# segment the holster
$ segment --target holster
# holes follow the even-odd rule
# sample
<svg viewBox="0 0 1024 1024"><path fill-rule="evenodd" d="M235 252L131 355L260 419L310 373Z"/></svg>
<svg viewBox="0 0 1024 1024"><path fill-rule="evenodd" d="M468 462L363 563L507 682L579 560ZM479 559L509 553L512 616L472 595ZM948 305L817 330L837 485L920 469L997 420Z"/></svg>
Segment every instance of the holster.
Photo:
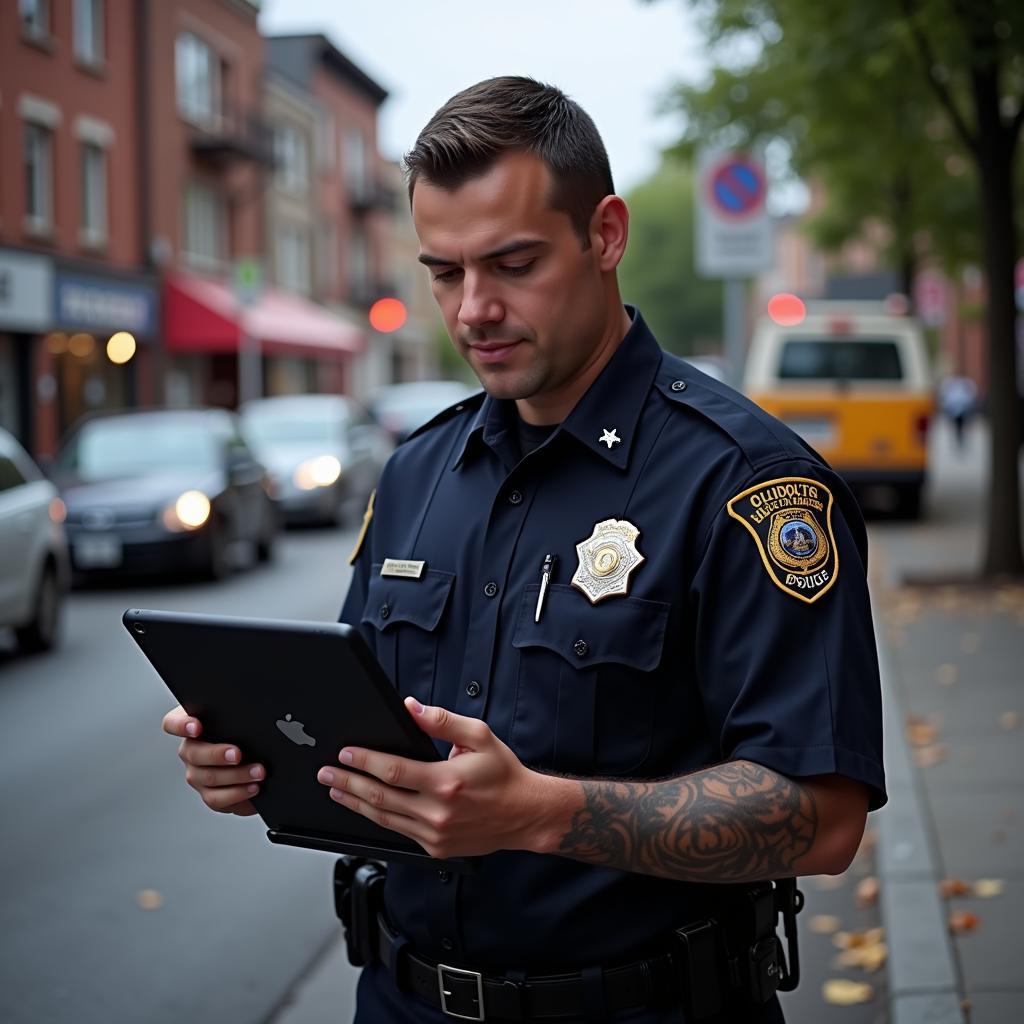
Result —
<svg viewBox="0 0 1024 1024"><path fill-rule="evenodd" d="M353 966L362 967L374 959L377 947L377 913L383 910L383 890L386 877L386 866L378 862L344 855L336 861L334 875L334 894L336 914L342 923L349 961Z"/></svg>

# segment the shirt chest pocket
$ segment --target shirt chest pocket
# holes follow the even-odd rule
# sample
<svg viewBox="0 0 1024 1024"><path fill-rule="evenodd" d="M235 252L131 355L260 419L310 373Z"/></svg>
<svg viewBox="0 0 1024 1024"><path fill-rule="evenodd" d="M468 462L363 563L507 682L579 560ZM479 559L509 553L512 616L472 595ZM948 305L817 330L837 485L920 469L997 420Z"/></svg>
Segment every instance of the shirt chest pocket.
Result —
<svg viewBox="0 0 1024 1024"><path fill-rule="evenodd" d="M527 586L512 641L520 656L510 744L525 764L570 773L628 774L641 766L650 752L654 725L659 673L670 607L667 603L619 596L594 605L568 585L553 585L549 588L539 622L534 622L538 586Z"/></svg>
<svg viewBox="0 0 1024 1024"><path fill-rule="evenodd" d="M420 579L379 576L380 565L374 565L362 621L373 626L377 633L376 651L378 659L394 684L401 682L400 689L403 696L412 695L425 704L432 703L438 648L438 630L443 618L455 578L454 574L428 569Z"/></svg>

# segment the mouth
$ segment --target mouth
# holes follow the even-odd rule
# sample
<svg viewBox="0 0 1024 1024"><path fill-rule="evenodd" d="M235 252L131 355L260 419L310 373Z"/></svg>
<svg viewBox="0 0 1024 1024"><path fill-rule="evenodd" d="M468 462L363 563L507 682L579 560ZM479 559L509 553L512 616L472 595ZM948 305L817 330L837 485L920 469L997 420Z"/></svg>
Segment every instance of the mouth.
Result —
<svg viewBox="0 0 1024 1024"><path fill-rule="evenodd" d="M504 361L522 342L522 338L513 341L503 342L471 343L469 348L478 362L485 364L498 363Z"/></svg>

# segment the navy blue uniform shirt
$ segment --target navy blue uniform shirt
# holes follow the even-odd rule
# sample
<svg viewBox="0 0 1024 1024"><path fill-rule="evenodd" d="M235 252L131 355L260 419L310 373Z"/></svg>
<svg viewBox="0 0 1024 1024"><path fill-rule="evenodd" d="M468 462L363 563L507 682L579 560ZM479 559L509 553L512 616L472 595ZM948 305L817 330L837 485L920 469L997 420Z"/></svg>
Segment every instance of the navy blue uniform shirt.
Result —
<svg viewBox="0 0 1024 1024"><path fill-rule="evenodd" d="M659 778L743 757L792 777L836 773L867 784L873 808L884 803L879 676L865 574L867 537L857 505L839 478L798 437L737 393L661 350L639 314L631 310L633 326L597 380L545 443L521 458L514 403L478 396L444 413L395 451L381 476L372 519L340 618L359 627L401 694L483 720L530 767L586 777ZM585 864L553 855L503 851L484 857L480 873L462 876L397 863L390 865L385 904L394 925L427 957L484 970L548 971L616 961L664 941L673 929L710 913L729 887L681 882ZM639 531L634 546L643 559L628 575L628 592L593 602L571 582L580 561L576 546L605 521L628 522ZM542 562L549 552L558 558L539 623L534 620ZM380 575L388 558L426 562L420 579Z"/></svg>

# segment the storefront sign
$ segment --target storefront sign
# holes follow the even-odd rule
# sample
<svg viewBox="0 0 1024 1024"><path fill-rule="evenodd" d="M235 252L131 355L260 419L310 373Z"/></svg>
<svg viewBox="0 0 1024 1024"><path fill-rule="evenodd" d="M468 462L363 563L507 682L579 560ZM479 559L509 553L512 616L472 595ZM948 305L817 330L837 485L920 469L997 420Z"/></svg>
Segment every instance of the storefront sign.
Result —
<svg viewBox="0 0 1024 1024"><path fill-rule="evenodd" d="M155 287L81 275L58 272L56 280L55 303L55 316L58 326L67 330L94 331L98 333L118 331L127 331L140 338L152 337L155 332L157 315L157 295Z"/></svg>
<svg viewBox="0 0 1024 1024"><path fill-rule="evenodd" d="M50 325L53 296L53 267L49 258L0 249L0 330L36 332L46 330Z"/></svg>

